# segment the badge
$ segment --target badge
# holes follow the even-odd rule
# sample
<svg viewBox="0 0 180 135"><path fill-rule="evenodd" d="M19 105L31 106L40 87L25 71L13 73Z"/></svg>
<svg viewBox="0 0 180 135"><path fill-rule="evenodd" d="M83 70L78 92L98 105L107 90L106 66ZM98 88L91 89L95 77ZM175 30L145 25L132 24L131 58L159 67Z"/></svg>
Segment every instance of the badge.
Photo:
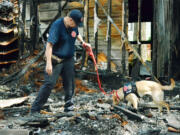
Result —
<svg viewBox="0 0 180 135"><path fill-rule="evenodd" d="M127 91L128 89L128 87L126 86L124 86L124 91Z"/></svg>
<svg viewBox="0 0 180 135"><path fill-rule="evenodd" d="M74 39L76 37L76 33L77 32L73 31L72 30L71 35Z"/></svg>

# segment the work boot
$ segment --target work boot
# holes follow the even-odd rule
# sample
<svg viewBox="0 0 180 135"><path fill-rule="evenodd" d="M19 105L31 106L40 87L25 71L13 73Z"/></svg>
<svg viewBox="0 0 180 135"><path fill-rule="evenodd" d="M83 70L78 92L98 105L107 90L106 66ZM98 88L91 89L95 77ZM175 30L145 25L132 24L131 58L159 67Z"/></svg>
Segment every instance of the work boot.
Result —
<svg viewBox="0 0 180 135"><path fill-rule="evenodd" d="M21 118L19 118L25 121L33 121L37 119L42 119L44 117L38 112L30 112L28 115Z"/></svg>
<svg viewBox="0 0 180 135"><path fill-rule="evenodd" d="M66 102L64 106L64 112L67 112L74 111L74 106L73 102L69 100L69 101Z"/></svg>

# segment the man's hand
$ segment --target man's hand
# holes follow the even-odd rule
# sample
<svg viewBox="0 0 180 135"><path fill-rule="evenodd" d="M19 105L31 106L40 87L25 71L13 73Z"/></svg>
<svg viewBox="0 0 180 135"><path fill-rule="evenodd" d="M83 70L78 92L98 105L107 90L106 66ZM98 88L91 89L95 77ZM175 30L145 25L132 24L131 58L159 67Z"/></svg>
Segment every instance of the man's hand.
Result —
<svg viewBox="0 0 180 135"><path fill-rule="evenodd" d="M91 44L85 42L83 43L82 44L83 47L88 53L91 49Z"/></svg>
<svg viewBox="0 0 180 135"><path fill-rule="evenodd" d="M52 64L46 64L46 71L48 75L52 75Z"/></svg>
<svg viewBox="0 0 180 135"><path fill-rule="evenodd" d="M91 44L84 42L83 41L82 46L85 48L91 48Z"/></svg>
<svg viewBox="0 0 180 135"><path fill-rule="evenodd" d="M91 44L87 43L84 42L82 45L84 49L85 49L89 56L90 54L90 56L93 55L92 48L91 49Z"/></svg>

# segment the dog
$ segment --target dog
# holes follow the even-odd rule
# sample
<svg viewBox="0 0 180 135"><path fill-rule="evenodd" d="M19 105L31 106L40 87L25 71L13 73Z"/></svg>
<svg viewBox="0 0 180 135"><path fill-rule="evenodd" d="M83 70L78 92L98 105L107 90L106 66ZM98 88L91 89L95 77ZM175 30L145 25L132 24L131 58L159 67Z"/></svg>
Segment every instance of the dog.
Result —
<svg viewBox="0 0 180 135"><path fill-rule="evenodd" d="M144 95L148 95L152 96L153 101L157 106L160 112L162 112L163 107L166 107L169 114L170 111L169 106L165 101L164 103L164 91L162 90L173 90L174 86L175 88L175 83L174 79L171 79L171 83L170 85L166 85L164 86L159 83L153 81L147 80L143 80L135 82L134 85L136 87L136 91L131 92L129 93L125 92L129 86L125 86L120 88L114 92L112 96L113 100L113 104L116 105L121 101L125 99L126 100L128 101L128 105L132 105L135 110L139 109L138 108L139 97L143 97ZM130 86L132 90L132 88L134 86Z"/></svg>

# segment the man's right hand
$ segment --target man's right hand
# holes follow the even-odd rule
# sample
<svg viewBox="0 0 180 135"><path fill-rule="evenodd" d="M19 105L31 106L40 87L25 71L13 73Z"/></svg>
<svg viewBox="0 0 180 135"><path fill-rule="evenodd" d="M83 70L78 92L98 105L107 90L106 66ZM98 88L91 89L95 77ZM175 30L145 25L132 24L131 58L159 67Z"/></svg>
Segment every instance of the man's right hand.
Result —
<svg viewBox="0 0 180 135"><path fill-rule="evenodd" d="M46 71L48 75L52 75L52 64L46 64Z"/></svg>

